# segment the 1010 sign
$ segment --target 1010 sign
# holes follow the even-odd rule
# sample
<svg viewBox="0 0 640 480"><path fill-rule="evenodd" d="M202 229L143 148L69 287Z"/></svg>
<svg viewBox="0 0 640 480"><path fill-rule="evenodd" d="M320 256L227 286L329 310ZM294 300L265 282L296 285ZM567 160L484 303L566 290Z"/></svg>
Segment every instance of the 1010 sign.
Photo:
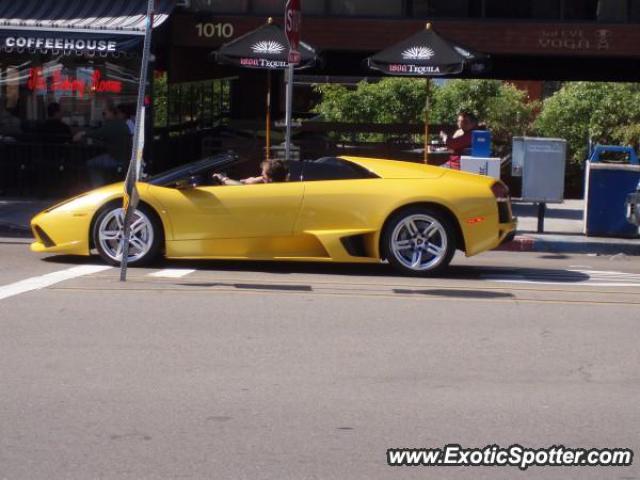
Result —
<svg viewBox="0 0 640 480"><path fill-rule="evenodd" d="M198 37L203 38L231 38L234 33L234 26L230 23L197 23L195 26L197 33Z"/></svg>

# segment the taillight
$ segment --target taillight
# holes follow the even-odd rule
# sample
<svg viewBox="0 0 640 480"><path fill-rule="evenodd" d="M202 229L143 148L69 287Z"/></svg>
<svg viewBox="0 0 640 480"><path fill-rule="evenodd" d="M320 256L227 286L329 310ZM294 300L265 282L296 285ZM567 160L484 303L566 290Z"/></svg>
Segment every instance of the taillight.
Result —
<svg viewBox="0 0 640 480"><path fill-rule="evenodd" d="M491 189L494 195L498 201L508 201L510 197L510 192L508 187L501 181L498 181L492 185Z"/></svg>

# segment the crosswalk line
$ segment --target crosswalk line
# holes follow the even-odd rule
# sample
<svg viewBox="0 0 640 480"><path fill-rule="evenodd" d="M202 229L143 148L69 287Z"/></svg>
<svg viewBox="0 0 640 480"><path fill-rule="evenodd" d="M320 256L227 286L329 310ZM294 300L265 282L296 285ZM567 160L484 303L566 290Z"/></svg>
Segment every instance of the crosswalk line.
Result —
<svg viewBox="0 0 640 480"><path fill-rule="evenodd" d="M82 265L59 271L54 272L39 276L33 277L0 287L0 300L31 291L38 290L45 288L64 281L100 272L111 269L113 267L101 265Z"/></svg>
<svg viewBox="0 0 640 480"><path fill-rule="evenodd" d="M149 276L159 278L181 278L197 271L193 269L164 269L159 271L149 274Z"/></svg>

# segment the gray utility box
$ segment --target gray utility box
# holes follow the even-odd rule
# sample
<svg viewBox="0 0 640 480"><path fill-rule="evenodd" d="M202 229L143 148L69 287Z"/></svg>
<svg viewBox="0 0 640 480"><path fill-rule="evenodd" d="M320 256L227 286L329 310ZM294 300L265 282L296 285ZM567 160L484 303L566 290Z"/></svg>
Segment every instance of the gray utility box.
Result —
<svg viewBox="0 0 640 480"><path fill-rule="evenodd" d="M512 177L522 176L522 201L541 203L562 203L564 199L565 169L566 165L567 147L566 140L560 139L525 137L514 137L512 155Z"/></svg>

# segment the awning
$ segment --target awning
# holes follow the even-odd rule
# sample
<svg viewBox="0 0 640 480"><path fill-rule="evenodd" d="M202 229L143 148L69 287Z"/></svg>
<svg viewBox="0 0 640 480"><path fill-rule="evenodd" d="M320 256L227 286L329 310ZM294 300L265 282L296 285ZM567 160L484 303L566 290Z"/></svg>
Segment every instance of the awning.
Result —
<svg viewBox="0 0 640 480"><path fill-rule="evenodd" d="M145 29L147 0L0 0L0 50L10 53L12 52L94 54L108 55L128 51L140 44ZM158 26L165 22L175 5L175 0L158 0L154 20L154 26Z"/></svg>

